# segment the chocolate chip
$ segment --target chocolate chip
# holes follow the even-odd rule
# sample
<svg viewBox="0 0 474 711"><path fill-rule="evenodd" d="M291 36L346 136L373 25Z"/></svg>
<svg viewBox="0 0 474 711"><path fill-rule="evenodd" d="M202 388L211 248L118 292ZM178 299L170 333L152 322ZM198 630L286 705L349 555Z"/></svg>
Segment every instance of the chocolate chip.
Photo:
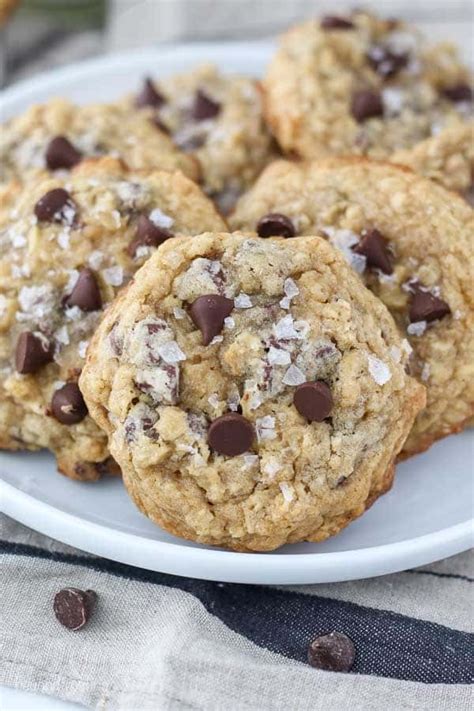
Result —
<svg viewBox="0 0 474 711"><path fill-rule="evenodd" d="M396 53L385 47L377 45L370 49L367 55L368 60L373 69L382 77L385 78L392 77L408 64L409 56L405 53Z"/></svg>
<svg viewBox="0 0 474 711"><path fill-rule="evenodd" d="M368 267L380 269L385 274L393 274L392 256L386 245L385 241L381 233L377 229L363 230L359 243L353 249L354 252L365 256Z"/></svg>
<svg viewBox="0 0 474 711"><path fill-rule="evenodd" d="M77 588L64 588L55 595L53 606L54 613L59 622L65 627L73 631L80 630L87 623L91 616L96 602L97 596L95 592L91 590L83 591Z"/></svg>
<svg viewBox="0 0 474 711"><path fill-rule="evenodd" d="M296 231L293 222L286 215L278 213L269 213L260 219L257 225L257 232L259 236L265 238L273 236L281 236L286 238L290 238L296 236Z"/></svg>
<svg viewBox="0 0 474 711"><path fill-rule="evenodd" d="M53 348L46 338L38 336L30 331L23 331L20 335L17 341L15 355L15 362L16 370L22 374L34 373L47 363L53 361Z"/></svg>
<svg viewBox="0 0 474 711"><path fill-rule="evenodd" d="M134 256L139 246L145 246L156 247L173 236L172 232L165 228L157 226L151 219L144 215L141 215L138 220L136 233L136 237L128 248L128 252L132 256Z"/></svg>
<svg viewBox="0 0 474 711"><path fill-rule="evenodd" d="M149 106L151 107L158 108L166 103L166 99L157 89L151 78L145 78L142 89L136 97L135 102L136 107L141 108Z"/></svg>
<svg viewBox="0 0 474 711"><path fill-rule="evenodd" d="M95 276L92 270L88 268L84 268L80 272L77 280L73 288L71 293L67 298L65 302L66 306L77 306L82 310L87 312L99 310L102 305L102 300L100 290Z"/></svg>
<svg viewBox="0 0 474 711"><path fill-rule="evenodd" d="M198 89L196 92L192 109L192 116L195 121L200 121L213 118L219 114L221 109L221 105L210 97L202 90Z"/></svg>
<svg viewBox="0 0 474 711"><path fill-rule="evenodd" d="M252 424L244 417L237 413L233 412L222 415L212 422L208 430L208 442L210 447L215 451L226 456L236 456L249 450L252 444L254 437L254 430Z"/></svg>
<svg viewBox="0 0 474 711"><path fill-rule="evenodd" d="M229 316L234 307L234 301L223 296L214 294L199 296L191 305L189 311L191 317L194 323L200 330L202 334L203 345L208 345L216 335L220 334L224 324L224 319Z"/></svg>
<svg viewBox="0 0 474 711"><path fill-rule="evenodd" d="M418 286L413 294L410 306L409 315L410 322L417 322L421 321L430 322L440 319L451 313L451 309L446 302L428 291L423 291Z"/></svg>
<svg viewBox="0 0 474 711"><path fill-rule="evenodd" d="M88 413L87 407L85 403L79 387L76 383L71 382L66 384L54 392L51 403L51 407L52 415L61 423L67 425L77 424L85 418Z"/></svg>
<svg viewBox="0 0 474 711"><path fill-rule="evenodd" d="M346 30L354 28L354 24L349 20L339 16L324 16L321 20L320 24L321 28L326 29L335 29Z"/></svg>
<svg viewBox="0 0 474 711"><path fill-rule="evenodd" d="M464 83L459 83L442 89L442 94L448 99L453 102L468 102L472 100L472 89L468 84Z"/></svg>
<svg viewBox="0 0 474 711"><path fill-rule="evenodd" d="M316 421L321 422L329 416L333 406L333 400L331 390L325 382L321 381L309 382L301 383L295 390L293 400L295 406L298 412L310 422Z"/></svg>
<svg viewBox="0 0 474 711"><path fill-rule="evenodd" d="M311 643L308 648L308 660L310 665L318 669L341 672L346 672L350 671L354 663L356 654L355 647L351 639L343 633L333 631L331 633L317 637Z"/></svg>
<svg viewBox="0 0 474 711"><path fill-rule="evenodd" d="M351 112L356 121L362 122L369 118L383 115L383 104L381 96L378 92L367 90L359 90L353 94L351 105Z"/></svg>
<svg viewBox="0 0 474 711"><path fill-rule="evenodd" d="M75 221L76 207L69 194L64 188L56 188L47 192L35 205L34 212L38 220L50 222L61 222L65 221L71 224Z"/></svg>
<svg viewBox="0 0 474 711"><path fill-rule="evenodd" d="M79 163L82 159L82 155L66 137L62 136L57 136L51 140L47 147L45 157L47 166L50 170L63 169L70 169Z"/></svg>

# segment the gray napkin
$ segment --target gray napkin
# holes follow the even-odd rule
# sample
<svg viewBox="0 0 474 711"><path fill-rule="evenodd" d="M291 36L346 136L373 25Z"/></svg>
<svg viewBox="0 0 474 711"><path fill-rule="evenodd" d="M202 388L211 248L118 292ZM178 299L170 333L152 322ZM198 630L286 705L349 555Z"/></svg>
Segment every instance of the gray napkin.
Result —
<svg viewBox="0 0 474 711"><path fill-rule="evenodd" d="M398 711L402 709L461 711L472 708L471 684L474 675L472 650L473 558L469 552L417 570L364 581L284 588L206 582L146 571L84 554L31 531L4 516L0 520L1 577L0 683L29 691L40 692L105 711L161 711L190 709L208 711L270 710ZM307 664L307 645L314 637L335 630L345 632L358 649L354 669L348 674L320 671ZM74 633L60 626L53 613L52 602L56 591L66 586L95 590L99 596L95 612L86 627Z"/></svg>

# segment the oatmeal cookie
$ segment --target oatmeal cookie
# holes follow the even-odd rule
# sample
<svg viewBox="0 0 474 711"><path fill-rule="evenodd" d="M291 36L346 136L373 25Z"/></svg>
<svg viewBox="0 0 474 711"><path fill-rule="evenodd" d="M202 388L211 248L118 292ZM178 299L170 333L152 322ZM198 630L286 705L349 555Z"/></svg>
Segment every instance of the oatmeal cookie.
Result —
<svg viewBox="0 0 474 711"><path fill-rule="evenodd" d="M11 185L0 192L0 447L11 449L51 449L56 455L59 469L71 478L92 479L99 477L108 456L106 438L89 416L77 384L89 340L101 317L103 309L158 245L175 233L191 234L203 228L222 229L224 224L212 205L195 184L178 172L128 172L117 159L103 158L92 161L84 161L66 177L45 176L22 185Z"/></svg>
<svg viewBox="0 0 474 711"><path fill-rule="evenodd" d="M363 285L336 250L319 237L260 239L245 233L204 235L168 241L154 254L108 312L95 335L79 382L92 415L110 437L111 452L120 464L129 493L143 512L171 533L203 543L225 546L237 550L271 550L288 542L319 541L337 533L391 486L394 460L424 400L424 389L405 372L408 344L401 339L387 309Z"/></svg>
<svg viewBox="0 0 474 711"><path fill-rule="evenodd" d="M469 202L473 205L474 161L474 123L467 123L462 125L441 131L438 135L426 139L412 148L396 152L390 160L396 163L408 166L418 173L436 181L448 189L459 193Z"/></svg>
<svg viewBox="0 0 474 711"><path fill-rule="evenodd" d="M121 159L132 169L180 170L195 181L199 176L199 168L196 160L178 149L167 134L146 116L125 106L99 104L80 106L63 99L53 99L42 105L35 105L19 116L12 119L0 128L0 182L14 179L23 180L28 174L46 170L52 172L69 170L86 158L110 155Z"/></svg>
<svg viewBox="0 0 474 711"><path fill-rule="evenodd" d="M264 82L266 116L275 136L283 149L306 159L332 155L357 154L384 159L396 151L409 148L437 133L443 128L462 124L472 112L472 77L467 68L462 65L454 47L448 44L427 45L415 30L401 22L381 19L363 12L356 12L347 18L328 17L303 23L285 34L270 65Z"/></svg>
<svg viewBox="0 0 474 711"><path fill-rule="evenodd" d="M260 83L247 77L221 74L214 65L204 65L190 72L162 79L155 83L150 79L145 79L141 90L133 99L135 104L155 117L159 124L167 130L181 149L197 157L202 169L204 190L215 199L224 213L228 212L241 192L247 189L276 152L263 119Z"/></svg>
<svg viewBox="0 0 474 711"><path fill-rule="evenodd" d="M413 349L410 368L427 386L427 407L419 416L404 448L405 455L425 450L435 440L462 429L474 409L474 212L462 199L438 185L403 168L355 157L297 164L281 161L267 168L251 191L241 199L231 220L233 229L256 229L261 234L281 234L302 235L319 233L340 249L367 285L387 306Z"/></svg>

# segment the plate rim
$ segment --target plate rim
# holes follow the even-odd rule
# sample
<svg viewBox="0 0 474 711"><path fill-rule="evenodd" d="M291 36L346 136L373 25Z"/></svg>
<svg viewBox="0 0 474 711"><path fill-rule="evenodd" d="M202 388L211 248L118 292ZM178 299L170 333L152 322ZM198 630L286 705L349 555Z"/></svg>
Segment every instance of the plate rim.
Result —
<svg viewBox="0 0 474 711"><path fill-rule="evenodd" d="M147 570L180 576L236 583L293 585L338 582L360 579L359 571L364 568L363 579L397 572L436 561L467 550L473 545L474 523L472 519L420 536L392 543L352 550L322 553L240 553L218 549L184 546L177 542L162 541L112 529L104 525L83 519L40 500L0 479L0 500L3 513L43 534L91 554ZM159 566L149 564L152 560L159 560ZM341 575L340 569L345 567L347 572ZM220 572L218 578L215 572L217 566Z"/></svg>
<svg viewBox="0 0 474 711"><path fill-rule="evenodd" d="M226 550L184 546L178 542L162 541L114 529L102 524L86 520L46 503L0 479L0 511L43 534L93 555L105 557L118 562L157 572L227 582L262 584L307 584L337 582L360 579L361 575L366 578L392 573L427 564L469 549L473 545L474 519L470 519L417 537L378 546L324 553L238 553ZM112 70L135 63L151 63L158 57L164 58L179 55L182 62L187 57L194 62L217 61L226 53L246 54L249 65L254 57L266 62L275 40L168 43L142 48L110 53L46 71L24 79L0 92L0 113L18 102L31 102L33 96L44 91L54 92L56 83L78 77L82 80L103 70ZM158 565L149 562L158 560Z"/></svg>

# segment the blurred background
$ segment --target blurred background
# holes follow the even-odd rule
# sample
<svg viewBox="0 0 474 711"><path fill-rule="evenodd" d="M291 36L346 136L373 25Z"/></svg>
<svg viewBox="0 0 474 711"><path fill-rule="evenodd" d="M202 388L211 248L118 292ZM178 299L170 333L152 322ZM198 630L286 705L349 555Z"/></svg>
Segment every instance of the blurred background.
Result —
<svg viewBox="0 0 474 711"><path fill-rule="evenodd" d="M369 2L326 0L0 0L0 79L3 85L10 84L35 72L106 52L149 45L160 42L197 41L216 39L254 40L270 37L295 20L328 11L335 12L356 6L371 7L378 13L393 17L400 16L417 23L435 39L447 36L456 37L466 60L474 64L474 45L473 32L474 0L380 0Z"/></svg>

